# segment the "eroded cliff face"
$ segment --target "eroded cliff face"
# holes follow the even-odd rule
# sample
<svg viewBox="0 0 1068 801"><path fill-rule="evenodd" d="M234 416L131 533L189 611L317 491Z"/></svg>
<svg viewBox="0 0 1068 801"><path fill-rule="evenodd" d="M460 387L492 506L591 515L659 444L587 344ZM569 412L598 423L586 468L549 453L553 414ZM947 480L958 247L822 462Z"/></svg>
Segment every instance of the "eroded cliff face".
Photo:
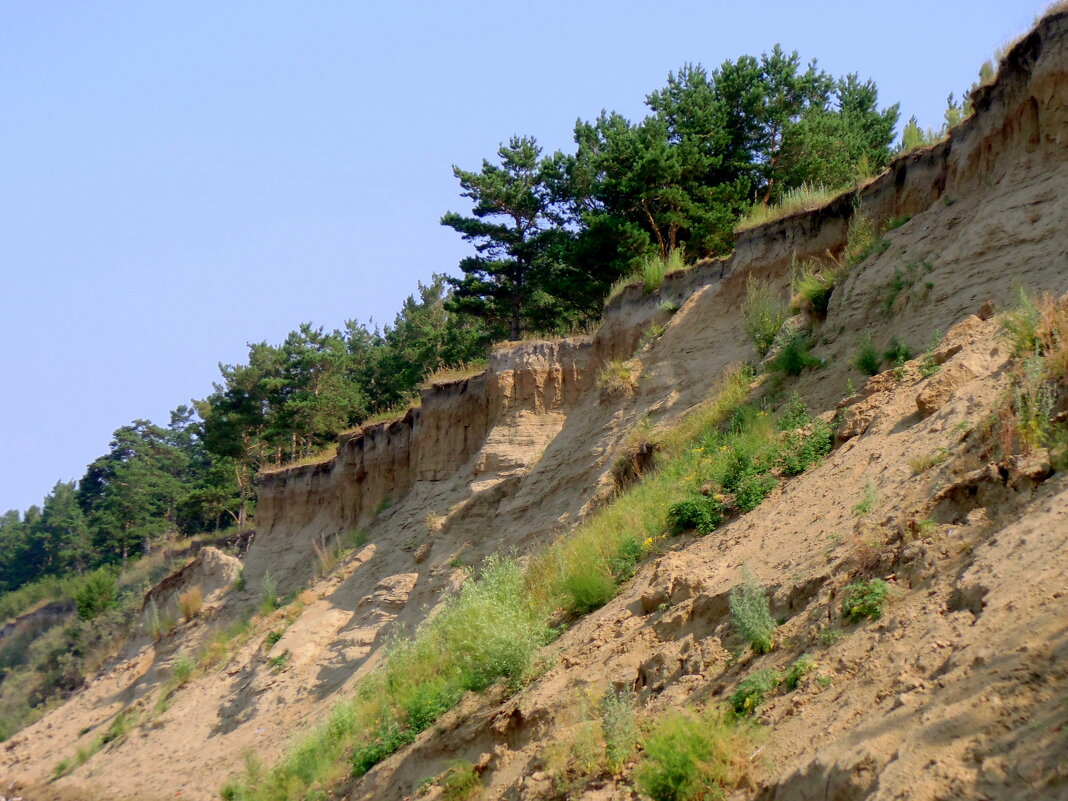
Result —
<svg viewBox="0 0 1068 801"><path fill-rule="evenodd" d="M840 411L853 422L850 437L818 468L784 485L756 511L643 567L617 600L582 620L557 642L556 666L516 698L470 697L440 725L345 790L352 798L404 798L457 757L478 763L486 798L555 798L559 785L545 754L575 726L579 699L609 686L634 688L647 715L723 697L748 670L779 664L816 644L841 587L857 573L855 544L872 534L849 512L869 481L884 500L871 530L899 532L929 513L937 519L939 539L914 543L887 535L871 558L901 594L888 620L816 654L834 689L775 699L763 713L771 759L737 798L1058 798L1056 784L1011 774L1014 759L1045 767L1059 742L1049 729L1030 737L1006 711L969 717L969 703L994 704L998 693L1026 711L1064 692L1065 620L1068 577L1062 544L1067 493L1062 477L997 489L989 502L959 512L931 500L956 473L914 475L908 461L922 451L957 448L952 432L988 413L1005 383L1003 347L987 310L1012 306L1019 286L1059 294L1068 291L1068 14L1053 14L1011 50L995 83L976 95L977 113L940 144L898 159L884 175L812 213L795 215L740 235L734 255L669 276L656 294L632 286L611 302L594 337L503 346L480 376L431 388L404 418L341 437L335 459L262 477L256 535L243 566L247 586L158 642L134 641L124 656L63 707L15 737L0 755L0 769L32 800L61 795L86 799L211 798L252 749L269 765L376 662L393 632L419 624L481 558L497 551L532 554L612 496L611 469L625 436L637 422L670 423L705 398L726 365L756 358L738 315L750 274L769 280L786 292L792 259L841 253L855 206L876 221L909 215L910 221L884 235L886 246L854 268L832 296L826 320L813 322L814 353L826 363L790 384L816 412ZM174 693L165 712L150 712L172 664L259 601L269 574L281 593L304 588L297 616L283 609L258 619L252 636L224 664ZM726 596L745 562L774 590L774 606L794 646L760 660L727 658ZM920 351L947 332L962 345L933 380L911 365L900 383L890 378L844 403L857 344L868 335L880 349L895 336ZM127 707L142 710L146 723L55 783L47 783L53 768ZM324 578L313 547L358 530L368 541ZM629 783L604 775L574 791L620 800L634 795ZM597 378L611 361L626 361L631 385L611 392ZM1028 592L1030 575L1040 575L1047 594ZM969 464L963 449L945 468Z"/></svg>

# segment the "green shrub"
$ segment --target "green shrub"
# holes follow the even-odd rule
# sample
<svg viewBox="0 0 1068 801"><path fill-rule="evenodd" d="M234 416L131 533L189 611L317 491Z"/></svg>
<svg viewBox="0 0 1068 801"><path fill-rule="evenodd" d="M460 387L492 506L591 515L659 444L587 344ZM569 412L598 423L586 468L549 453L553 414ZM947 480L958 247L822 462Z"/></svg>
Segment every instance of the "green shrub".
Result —
<svg viewBox="0 0 1068 801"><path fill-rule="evenodd" d="M765 703L767 695L775 689L782 679L781 675L773 669L763 669L752 674L739 683L738 687L730 699L730 703L736 714L746 716L752 715L759 707Z"/></svg>
<svg viewBox="0 0 1068 801"><path fill-rule="evenodd" d="M762 356L767 353L788 315L788 306L768 282L757 279L750 275L747 280L746 297L742 309L742 313L745 329L751 340L757 353Z"/></svg>
<svg viewBox="0 0 1068 801"><path fill-rule="evenodd" d="M883 355L884 360L892 364L900 366L906 362L911 358L911 350L905 343L895 336L890 341Z"/></svg>
<svg viewBox="0 0 1068 801"><path fill-rule="evenodd" d="M667 515L667 523L673 533L679 534L687 530L696 530L702 534L709 534L722 522L723 505L713 498L701 497L675 503L669 509Z"/></svg>
<svg viewBox="0 0 1068 801"><path fill-rule="evenodd" d="M889 589L889 585L883 579L873 579L869 581L853 583L844 588L844 595L842 603L842 611L843 617L853 622L857 622L865 618L873 620L881 619L884 611Z"/></svg>
<svg viewBox="0 0 1068 801"><path fill-rule="evenodd" d="M480 782L479 775L471 762L464 760L455 760L450 765L441 783L442 789L442 797L447 801L463 801L471 796L479 786Z"/></svg>
<svg viewBox="0 0 1068 801"><path fill-rule="evenodd" d="M585 614L601 607L614 597L617 591L617 585L611 576L606 574L595 566L591 566L589 570L580 572L576 571L564 578L562 588L568 597L568 610L575 614Z"/></svg>
<svg viewBox="0 0 1068 801"><path fill-rule="evenodd" d="M871 218L857 211L853 215L850 220L847 232L847 243L842 255L842 262L848 267L858 264L880 248L880 232Z"/></svg>
<svg viewBox="0 0 1068 801"><path fill-rule="evenodd" d="M755 509L778 484L778 479L767 473L756 473L747 475L738 482L735 492L735 500L737 507L741 512L745 513Z"/></svg>
<svg viewBox="0 0 1068 801"><path fill-rule="evenodd" d="M798 687L806 675L817 667L814 661L809 655L802 655L792 664L783 677L782 681L788 690L793 691Z"/></svg>
<svg viewBox="0 0 1068 801"><path fill-rule="evenodd" d="M778 427L780 431L791 431L805 426L812 420L808 408L798 393L794 391L788 401L779 420Z"/></svg>
<svg viewBox="0 0 1068 801"><path fill-rule="evenodd" d="M1041 311L1035 300L1027 291L1020 287L1018 291L1018 301L1017 306L1002 317L1002 327L1010 341L1010 353L1016 358L1033 355L1039 350L1039 329L1042 317Z"/></svg>
<svg viewBox="0 0 1068 801"><path fill-rule="evenodd" d="M870 335L863 340L854 357L853 364L863 373L870 376L875 375L880 371L881 357L873 344Z"/></svg>
<svg viewBox="0 0 1068 801"><path fill-rule="evenodd" d="M610 771L617 773L634 752L638 741L638 732L635 713L636 699L635 693L629 688L624 688L617 693L610 689L605 692L601 702L602 731L605 742L605 756Z"/></svg>
<svg viewBox="0 0 1068 801"><path fill-rule="evenodd" d="M800 375L806 368L822 366L822 361L810 354L811 341L807 334L797 333L786 340L776 356L769 365L772 369L794 377Z"/></svg>
<svg viewBox="0 0 1068 801"><path fill-rule="evenodd" d="M870 480L866 482L860 501L852 507L852 512L855 517L865 517L873 511L878 501L878 493L873 483Z"/></svg>
<svg viewBox="0 0 1068 801"><path fill-rule="evenodd" d="M261 586L260 614L267 615L279 607L279 601L277 591L277 584L271 575L268 569L264 574Z"/></svg>
<svg viewBox="0 0 1068 801"><path fill-rule="evenodd" d="M74 601L79 617L84 620L92 620L114 605L118 589L118 583L114 573L106 568L102 568L90 574L75 594Z"/></svg>
<svg viewBox="0 0 1068 801"><path fill-rule="evenodd" d="M689 712L672 714L656 726L644 743L644 758L636 772L635 781L641 791L655 801L689 801L723 799L729 789L738 784L744 771L739 757L749 740L747 732L717 709L700 716Z"/></svg>
<svg viewBox="0 0 1068 801"><path fill-rule="evenodd" d="M822 266L817 262L804 262L796 273L791 283L792 299L792 307L796 310L806 310L821 318L826 317L831 295L842 276L842 272L839 268Z"/></svg>
<svg viewBox="0 0 1068 801"><path fill-rule="evenodd" d="M379 729L372 734L368 742L354 749L351 760L353 776L358 778L364 775L374 766L404 746L414 741L416 732L402 728L395 720L390 720L382 725Z"/></svg>
<svg viewBox="0 0 1068 801"><path fill-rule="evenodd" d="M728 598L732 625L757 653L769 653L774 647L775 620L771 617L769 603L763 588L758 584L748 570L743 570L743 582L730 591Z"/></svg>
<svg viewBox="0 0 1068 801"><path fill-rule="evenodd" d="M783 475L790 476L800 474L819 461L831 451L833 444L833 432L830 426L821 420L811 423L808 432L790 431L784 435L780 458L778 463Z"/></svg>
<svg viewBox="0 0 1068 801"><path fill-rule="evenodd" d="M609 559L609 567L618 583L631 579L637 566L641 562L643 555L642 544L635 536L628 536L621 541L614 556Z"/></svg>

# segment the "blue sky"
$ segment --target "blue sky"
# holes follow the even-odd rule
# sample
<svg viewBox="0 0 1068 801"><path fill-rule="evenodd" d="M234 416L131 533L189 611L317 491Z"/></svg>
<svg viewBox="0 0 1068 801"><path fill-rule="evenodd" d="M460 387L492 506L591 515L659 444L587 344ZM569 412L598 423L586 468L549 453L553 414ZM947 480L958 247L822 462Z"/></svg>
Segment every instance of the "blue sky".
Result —
<svg viewBox="0 0 1068 801"><path fill-rule="evenodd" d="M0 312L5 374L0 400L0 511L37 504L57 480L79 479L89 461L106 452L112 431L138 417L165 423L169 409L209 393L219 364L244 361L247 341L278 342L303 320L334 329L350 318L388 322L418 281L452 269L467 251L457 235L437 222L446 210L464 210L450 165L475 168L512 134L534 134L547 149L568 148L575 118L593 118L603 107L639 118L644 97L685 61L713 65L781 43L836 75L854 71L876 80L883 105L901 102L903 119L915 113L924 125L938 126L948 92L961 94L996 47L1029 27L1046 2L718 2L475 2L376 4L355 2L41 2L4 4L0 14Z"/></svg>

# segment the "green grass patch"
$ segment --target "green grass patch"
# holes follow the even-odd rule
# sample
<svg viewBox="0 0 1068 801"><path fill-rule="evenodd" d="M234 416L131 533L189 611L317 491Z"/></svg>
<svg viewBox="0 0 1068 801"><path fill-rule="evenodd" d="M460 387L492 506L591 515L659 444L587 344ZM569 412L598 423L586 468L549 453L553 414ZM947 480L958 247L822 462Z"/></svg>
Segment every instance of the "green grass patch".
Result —
<svg viewBox="0 0 1068 801"><path fill-rule="evenodd" d="M853 622L858 622L864 619L879 620L883 615L889 591L889 585L883 579L873 579L868 581L858 582L849 585L843 590L842 611L843 617Z"/></svg>
<svg viewBox="0 0 1068 801"><path fill-rule="evenodd" d="M739 220L735 227L735 232L741 232L796 213L810 211L825 205L845 189L828 187L820 183L805 183L784 193L780 201L773 204L756 204Z"/></svg>
<svg viewBox="0 0 1068 801"><path fill-rule="evenodd" d="M755 652L762 654L770 652L774 646L775 622L771 616L768 599L763 589L747 569L743 573L743 581L730 591L728 600L732 625Z"/></svg>
<svg viewBox="0 0 1068 801"><path fill-rule="evenodd" d="M744 716L749 716L755 713L759 707L764 704L768 695L779 685L783 678L778 671L771 669L762 669L750 675L740 682L737 689L730 699L730 703L735 713Z"/></svg>
<svg viewBox="0 0 1068 801"><path fill-rule="evenodd" d="M693 801L725 798L728 792L739 784L747 772L747 761L744 756L753 739L752 730L718 708L701 714L688 711L672 714L657 724L644 742L644 757L635 774L635 781L641 792L655 801Z"/></svg>

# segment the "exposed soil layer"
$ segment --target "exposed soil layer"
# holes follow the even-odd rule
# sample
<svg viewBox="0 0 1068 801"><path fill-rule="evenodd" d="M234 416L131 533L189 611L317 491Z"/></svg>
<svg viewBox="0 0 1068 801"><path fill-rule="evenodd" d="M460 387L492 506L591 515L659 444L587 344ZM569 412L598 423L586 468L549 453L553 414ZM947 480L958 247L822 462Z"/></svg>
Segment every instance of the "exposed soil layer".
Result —
<svg viewBox="0 0 1068 801"><path fill-rule="evenodd" d="M976 97L976 113L940 145L900 158L859 193L859 209L876 221L911 216L833 292L826 320L814 322L814 353L827 364L782 385L780 398L795 390L818 412L840 415L840 442L823 464L782 484L761 506L704 538L678 541L670 552L644 565L613 602L581 620L551 646L556 665L513 698L497 692L467 698L435 727L338 793L354 798L404 799L459 757L479 766L484 798L632 798L631 783L603 774L565 788L551 754L583 722L574 710L609 686L634 688L644 716L728 696L746 674L809 654L818 667L796 691L777 691L758 714L766 732L738 799L1068 799L1068 483L1039 456L1009 461L991 459L975 429L1003 396L1009 354L992 312L1013 306L1019 287L1061 295L1068 286L1068 14L1053 14L1010 51L996 81ZM269 765L374 666L390 633L419 623L482 557L505 549L529 555L572 527L617 490L612 470L626 434L642 419L668 425L705 397L727 364L756 359L738 312L750 274L787 289L791 258L841 253L855 199L847 194L816 212L789 217L741 234L734 256L670 276L657 294L632 287L612 302L594 337L498 348L485 374L425 390L421 406L399 420L341 438L335 459L263 477L256 536L243 562L244 589L228 589L233 567L209 554L156 592L162 601L215 576L202 612L156 641L145 631L78 694L0 747L0 792L29 799L213 799L252 751ZM256 619L252 635L220 664L174 691L162 711L157 700L177 661L258 604L271 583L280 595L302 591L299 603ZM746 565L772 592L780 647L766 656L742 653L727 621L727 595ZM867 335L881 349L895 336L919 352L935 341L941 369L925 376L918 359L866 382L850 363ZM882 620L847 625L840 616L841 589L853 580L875 576L891 584L890 604ZM89 746L128 708L138 715L132 729L53 781L55 766ZM632 391L605 391L596 376L610 360L631 360ZM333 570L318 557L338 542L362 543ZM873 508L861 517L853 510L867 494Z"/></svg>

